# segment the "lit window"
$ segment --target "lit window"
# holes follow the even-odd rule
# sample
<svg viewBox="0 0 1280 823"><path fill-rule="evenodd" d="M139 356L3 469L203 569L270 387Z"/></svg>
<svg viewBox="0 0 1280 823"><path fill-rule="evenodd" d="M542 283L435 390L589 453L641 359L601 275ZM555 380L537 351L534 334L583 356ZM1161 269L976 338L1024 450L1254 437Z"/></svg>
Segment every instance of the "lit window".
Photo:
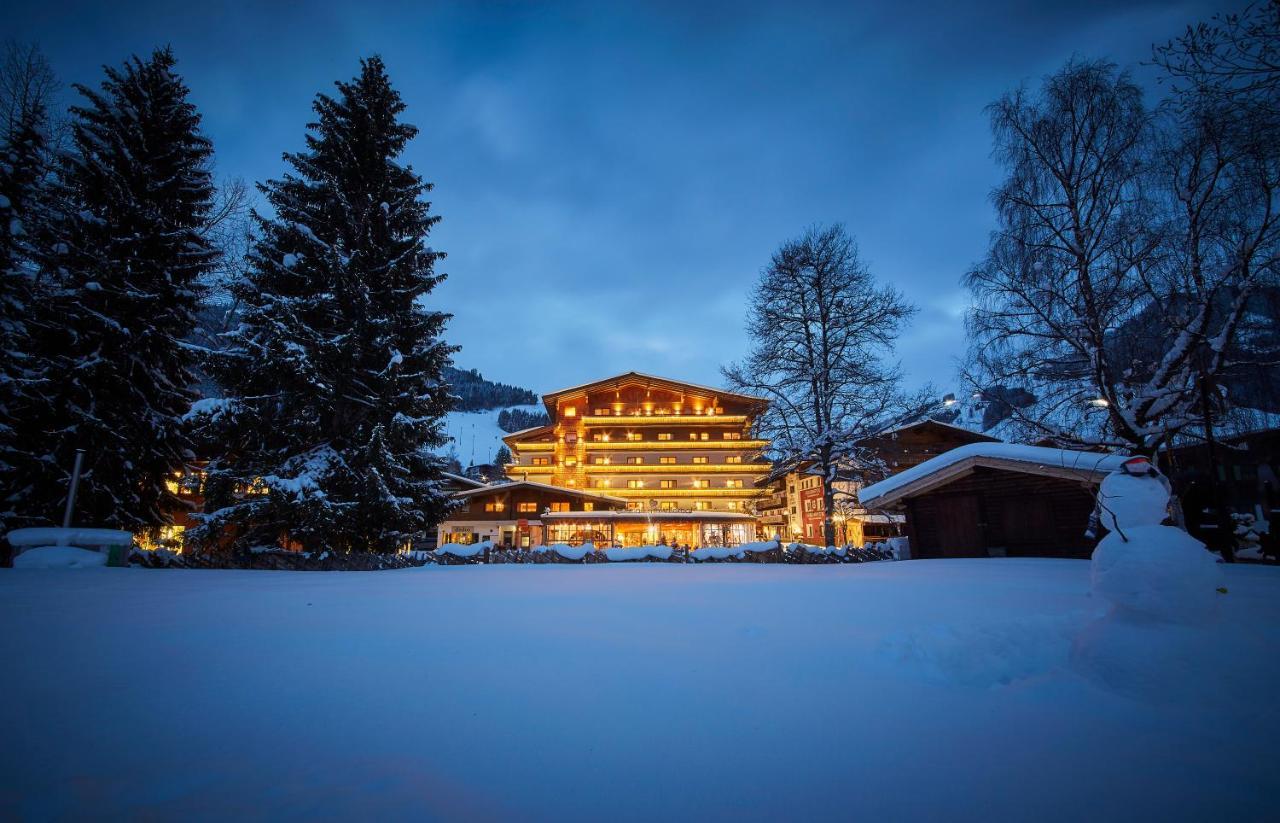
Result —
<svg viewBox="0 0 1280 823"><path fill-rule="evenodd" d="M731 464L739 464L743 461L741 456L727 456L725 462Z"/></svg>
<svg viewBox="0 0 1280 823"><path fill-rule="evenodd" d="M572 467L577 465L577 458L569 457L565 459L564 464L567 467Z"/></svg>
<svg viewBox="0 0 1280 823"><path fill-rule="evenodd" d="M734 511L738 510L739 506L738 501L727 501L726 506L727 510Z"/></svg>
<svg viewBox="0 0 1280 823"><path fill-rule="evenodd" d="M727 440L737 440L741 439L741 432L724 432L723 437Z"/></svg>
<svg viewBox="0 0 1280 823"><path fill-rule="evenodd" d="M594 415L599 416L608 416L611 414L611 410L608 408L596 408L594 411Z"/></svg>
<svg viewBox="0 0 1280 823"><path fill-rule="evenodd" d="M675 501L661 501L659 505L660 509L665 510L673 510L677 507Z"/></svg>
<svg viewBox="0 0 1280 823"><path fill-rule="evenodd" d="M692 440L697 440L698 438L698 433L696 432L690 432L689 439Z"/></svg>
<svg viewBox="0 0 1280 823"><path fill-rule="evenodd" d="M594 510L594 503L589 501L583 502L583 511L589 512Z"/></svg>
<svg viewBox="0 0 1280 823"><path fill-rule="evenodd" d="M691 462L695 464L705 464L708 462L708 458L705 456L694 456Z"/></svg>
<svg viewBox="0 0 1280 823"><path fill-rule="evenodd" d="M743 481L740 479L731 479L726 481L725 488L743 488Z"/></svg>
<svg viewBox="0 0 1280 823"><path fill-rule="evenodd" d="M609 465L609 458L607 457L597 456L593 458L593 464L598 465Z"/></svg>
<svg viewBox="0 0 1280 823"><path fill-rule="evenodd" d="M627 487L630 489L639 489L645 487L645 482L642 480L627 480Z"/></svg>
<svg viewBox="0 0 1280 823"><path fill-rule="evenodd" d="M609 488L612 482L608 479L600 479L595 482L595 488Z"/></svg>
<svg viewBox="0 0 1280 823"><path fill-rule="evenodd" d="M699 434L699 439L704 441L709 439L709 433L704 431Z"/></svg>
<svg viewBox="0 0 1280 823"><path fill-rule="evenodd" d="M504 507L502 502L490 502L485 504L485 512L502 512Z"/></svg>
<svg viewBox="0 0 1280 823"><path fill-rule="evenodd" d="M537 504L533 502L522 502L517 504L517 511L521 513L533 513L537 511Z"/></svg>
<svg viewBox="0 0 1280 823"><path fill-rule="evenodd" d="M709 488L709 481L705 479L696 479L692 481L692 488L698 489Z"/></svg>
<svg viewBox="0 0 1280 823"><path fill-rule="evenodd" d="M626 441L639 441L643 438L639 432L627 432L626 435Z"/></svg>
<svg viewBox="0 0 1280 823"><path fill-rule="evenodd" d="M627 464L634 465L644 464L644 460L643 456L630 456L626 458Z"/></svg>
<svg viewBox="0 0 1280 823"><path fill-rule="evenodd" d="M672 438L672 433L658 433L657 440L662 441L670 441Z"/></svg>
<svg viewBox="0 0 1280 823"><path fill-rule="evenodd" d="M709 509L709 504L707 501L703 501L699 500L694 502L694 509L700 511Z"/></svg>
<svg viewBox="0 0 1280 823"><path fill-rule="evenodd" d="M676 480L661 480L659 487L663 489L671 489L676 488Z"/></svg>
<svg viewBox="0 0 1280 823"><path fill-rule="evenodd" d="M576 417L576 408L571 406L564 408L563 412L563 416L567 418L571 418Z"/></svg>
<svg viewBox="0 0 1280 823"><path fill-rule="evenodd" d="M566 512L570 511L570 503L566 502L552 502L549 509L553 512Z"/></svg>
<svg viewBox="0 0 1280 823"><path fill-rule="evenodd" d="M667 465L674 464L678 461L675 456L659 456L659 463Z"/></svg>
<svg viewBox="0 0 1280 823"><path fill-rule="evenodd" d="M592 433L592 440L596 442L604 442L605 438L605 435L601 433Z"/></svg>

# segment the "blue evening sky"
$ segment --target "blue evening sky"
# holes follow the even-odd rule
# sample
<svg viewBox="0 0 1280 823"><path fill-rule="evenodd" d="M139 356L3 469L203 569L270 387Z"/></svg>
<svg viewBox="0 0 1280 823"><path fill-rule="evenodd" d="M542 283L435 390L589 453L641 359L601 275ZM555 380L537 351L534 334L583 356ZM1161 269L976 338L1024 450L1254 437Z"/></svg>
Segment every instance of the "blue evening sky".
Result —
<svg viewBox="0 0 1280 823"><path fill-rule="evenodd" d="M632 369L716 385L720 363L741 357L747 344L742 328L747 294L775 246L814 223L845 222L876 276L899 287L921 310L897 351L911 383L955 387L955 360L964 350L962 275L981 255L994 220L987 196L1000 175L991 161L985 105L1009 89L1053 70L1074 53L1130 64L1150 58L1150 47L1223 6L1210 0L1155 2L842 3L262 3L85 3L9 1L4 36L40 42L64 82L97 83L100 65L171 43L217 152L219 174L256 181L282 172L281 152L300 148L313 94L355 74L359 56L380 53L409 106L406 118L422 129L407 159L436 186L433 208L443 216L431 243L449 254L435 304L455 315L448 337L464 347L457 362L495 379L545 391ZM1150 84L1153 71L1138 67L1136 76Z"/></svg>

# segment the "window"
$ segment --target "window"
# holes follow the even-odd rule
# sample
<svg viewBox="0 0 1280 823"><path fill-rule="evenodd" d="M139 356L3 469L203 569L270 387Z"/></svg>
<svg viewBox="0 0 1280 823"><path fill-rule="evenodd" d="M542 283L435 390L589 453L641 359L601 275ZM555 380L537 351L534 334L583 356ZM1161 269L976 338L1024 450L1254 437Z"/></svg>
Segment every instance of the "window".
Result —
<svg viewBox="0 0 1280 823"><path fill-rule="evenodd" d="M583 503L583 511L589 512L594 510L594 503L589 501Z"/></svg>
<svg viewBox="0 0 1280 823"><path fill-rule="evenodd" d="M664 465L668 465L675 464L677 461L676 457L672 456L659 456L659 463Z"/></svg>
<svg viewBox="0 0 1280 823"><path fill-rule="evenodd" d="M572 467L577 465L577 459L572 457L567 457L564 461L564 465L567 467Z"/></svg>
<svg viewBox="0 0 1280 823"><path fill-rule="evenodd" d="M708 502L699 500L694 502L694 509L699 511L708 510L710 507Z"/></svg>
<svg viewBox="0 0 1280 823"><path fill-rule="evenodd" d="M632 489L640 489L644 488L645 481L641 480L633 480L627 480L627 488Z"/></svg>
<svg viewBox="0 0 1280 823"><path fill-rule="evenodd" d="M626 510L631 511L637 511L643 508L641 501L630 501L626 503Z"/></svg>
<svg viewBox="0 0 1280 823"><path fill-rule="evenodd" d="M550 461L549 457L534 457L532 460L532 465L537 466L545 466L549 465Z"/></svg>
<svg viewBox="0 0 1280 823"><path fill-rule="evenodd" d="M517 504L517 511L521 513L535 513L537 510L537 504L533 502L522 502Z"/></svg>
<svg viewBox="0 0 1280 823"><path fill-rule="evenodd" d="M551 512L566 512L570 511L570 502L553 502L550 506Z"/></svg>
<svg viewBox="0 0 1280 823"><path fill-rule="evenodd" d="M626 459L627 464L632 465L639 465L644 463L644 460L643 456L628 456Z"/></svg>
<svg viewBox="0 0 1280 823"><path fill-rule="evenodd" d="M692 440L697 440L698 438L698 433L696 432L690 432L689 439Z"/></svg>
<svg viewBox="0 0 1280 823"><path fill-rule="evenodd" d="M600 456L595 456L597 457L593 457L592 462L595 465L609 465L609 458Z"/></svg>
<svg viewBox="0 0 1280 823"><path fill-rule="evenodd" d="M485 504L485 512L502 512L504 507L502 502L489 502Z"/></svg>
<svg viewBox="0 0 1280 823"><path fill-rule="evenodd" d="M731 479L725 481L725 487L728 488L738 489L743 488L743 481L740 479Z"/></svg>
<svg viewBox="0 0 1280 823"><path fill-rule="evenodd" d="M694 456L691 462L695 464L705 464L708 462L708 458L705 456Z"/></svg>
<svg viewBox="0 0 1280 823"><path fill-rule="evenodd" d="M676 488L676 480L661 480L659 483L659 487L663 489L672 489Z"/></svg>
<svg viewBox="0 0 1280 823"><path fill-rule="evenodd" d="M657 433L657 440L662 441L669 441L673 438L671 433Z"/></svg>
<svg viewBox="0 0 1280 823"><path fill-rule="evenodd" d="M659 508L662 510L673 510L677 507L675 501L660 501Z"/></svg>
<svg viewBox="0 0 1280 823"><path fill-rule="evenodd" d="M612 482L608 479L600 479L595 481L594 486L597 488L609 488Z"/></svg>
<svg viewBox="0 0 1280 823"><path fill-rule="evenodd" d="M602 433L597 432L592 434L592 441L597 442L605 442L608 438Z"/></svg>
<svg viewBox="0 0 1280 823"><path fill-rule="evenodd" d="M709 433L704 431L699 433L699 440L705 441L709 439Z"/></svg>
<svg viewBox="0 0 1280 823"><path fill-rule="evenodd" d="M572 406L564 407L563 416L567 418L572 418L576 417L576 408Z"/></svg>
<svg viewBox="0 0 1280 823"><path fill-rule="evenodd" d="M730 511L737 511L739 508L739 501L727 501L726 505L726 509Z"/></svg>
<svg viewBox="0 0 1280 823"><path fill-rule="evenodd" d="M607 408L595 408L593 414L596 416L609 416L611 413L611 409Z"/></svg>
<svg viewBox="0 0 1280 823"><path fill-rule="evenodd" d="M741 456L727 456L725 462L728 464L739 464L743 461Z"/></svg>
<svg viewBox="0 0 1280 823"><path fill-rule="evenodd" d="M722 437L726 440L741 440L741 432L724 432Z"/></svg>
<svg viewBox="0 0 1280 823"><path fill-rule="evenodd" d="M627 441L635 442L640 441L642 437L641 433L637 432L628 432L625 436Z"/></svg>
<svg viewBox="0 0 1280 823"><path fill-rule="evenodd" d="M709 481L705 479L694 479L692 482L692 488L699 489L709 488Z"/></svg>

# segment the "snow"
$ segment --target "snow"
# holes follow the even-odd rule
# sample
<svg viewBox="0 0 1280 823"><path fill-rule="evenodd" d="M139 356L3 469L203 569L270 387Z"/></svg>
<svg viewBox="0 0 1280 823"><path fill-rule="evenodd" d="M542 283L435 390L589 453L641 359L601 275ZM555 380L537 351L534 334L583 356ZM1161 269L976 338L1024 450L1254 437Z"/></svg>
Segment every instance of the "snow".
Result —
<svg viewBox="0 0 1280 823"><path fill-rule="evenodd" d="M581 560L587 555L595 551L594 545L588 541L576 547L561 543L552 544L534 547L533 551L537 553L552 552L565 559L575 561Z"/></svg>
<svg viewBox="0 0 1280 823"><path fill-rule="evenodd" d="M1229 594L1221 567L1204 545L1179 527L1160 525L1167 515L1170 493L1165 479L1153 470L1139 476L1119 471L1104 478L1098 493L1103 522L1110 530L1094 551L1091 563L1092 587L1099 600L1110 605L1110 610L1083 631L1072 650L1076 667L1106 686L1142 697L1177 695L1187 699L1205 697L1203 687L1188 668L1213 652L1214 636L1205 630L1213 625L1224 596Z"/></svg>
<svg viewBox="0 0 1280 823"><path fill-rule="evenodd" d="M447 455L451 450L455 452L463 466L492 463L503 443L502 438L508 434L497 425L498 414L507 409L518 409L538 413L546 413L542 405L505 406L501 408L475 412L450 411L445 417L444 432L451 441L435 450L439 455Z"/></svg>
<svg viewBox="0 0 1280 823"><path fill-rule="evenodd" d="M13 530L6 534L5 538L13 547L58 546L102 547L109 546L130 546L133 541L133 536L129 531L95 528L32 527Z"/></svg>
<svg viewBox="0 0 1280 823"><path fill-rule="evenodd" d="M690 552L690 556L696 561L725 559L731 557L740 558L744 556L745 550L738 547L728 547L704 546Z"/></svg>
<svg viewBox="0 0 1280 823"><path fill-rule="evenodd" d="M1076 672L1070 659L1073 638L1108 607L1090 594L1089 564L1072 560L984 559L824 565L715 564L462 565L364 573L106 569L84 574L24 569L0 570L0 659L5 660L5 699L0 702L0 796L8 819L240 819L807 820L1261 820L1275 817L1274 759L1280 724L1272 696L1280 677L1280 567L1228 566L1218 621L1196 630L1211 642L1151 676L1189 678L1204 691L1198 703L1134 697Z"/></svg>
<svg viewBox="0 0 1280 823"><path fill-rule="evenodd" d="M108 558L106 553L72 546L43 546L26 550L13 560L14 568L25 569L95 568L105 566Z"/></svg>
<svg viewBox="0 0 1280 823"><path fill-rule="evenodd" d="M447 543L434 550L437 556L449 555L466 558L473 557L487 550L492 548L492 543L488 541L479 542L470 544Z"/></svg>
<svg viewBox="0 0 1280 823"><path fill-rule="evenodd" d="M619 561L642 560L646 559L667 560L671 557L673 550L672 546L656 545L628 547L609 547L603 550L606 556L610 561Z"/></svg>
<svg viewBox="0 0 1280 823"><path fill-rule="evenodd" d="M1095 472L1103 474L1116 470L1128 457L1008 443L974 443L955 448L874 484L868 485L858 492L859 501L866 505L896 490L945 468L972 458L986 458L1025 463L1032 466L1043 466Z"/></svg>

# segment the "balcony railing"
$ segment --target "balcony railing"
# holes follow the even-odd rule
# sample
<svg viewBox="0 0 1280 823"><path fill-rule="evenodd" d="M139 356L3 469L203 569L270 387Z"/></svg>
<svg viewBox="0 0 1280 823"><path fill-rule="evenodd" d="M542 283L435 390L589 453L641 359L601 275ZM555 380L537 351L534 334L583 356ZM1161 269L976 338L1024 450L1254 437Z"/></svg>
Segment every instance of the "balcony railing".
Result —
<svg viewBox="0 0 1280 823"><path fill-rule="evenodd" d="M706 473L748 474L767 474L771 469L769 465L749 464L696 464L688 463L666 464L611 464L587 464L583 466L586 472L602 474L623 473L653 473L658 474L671 473L696 475Z"/></svg>
<svg viewBox="0 0 1280 823"><path fill-rule="evenodd" d="M604 425L617 426L678 425L720 425L745 424L749 421L746 415L708 415L691 413L679 415L628 415L606 416L593 415L580 418L585 426L600 426Z"/></svg>
<svg viewBox="0 0 1280 823"><path fill-rule="evenodd" d="M677 440L664 441L652 440L631 441L623 440L599 441L585 441L586 449L595 451L614 450L679 450L683 451L696 450L735 450L752 451L767 448L770 442L766 440L717 440L713 441Z"/></svg>

